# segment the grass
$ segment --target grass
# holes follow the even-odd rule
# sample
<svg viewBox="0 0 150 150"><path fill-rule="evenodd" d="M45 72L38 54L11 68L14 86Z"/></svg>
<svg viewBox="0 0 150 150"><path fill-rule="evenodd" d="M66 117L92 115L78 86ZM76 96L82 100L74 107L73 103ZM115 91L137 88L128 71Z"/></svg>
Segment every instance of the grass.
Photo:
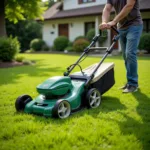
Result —
<svg viewBox="0 0 150 150"><path fill-rule="evenodd" d="M140 89L138 92L131 94L123 94L117 89L126 82L124 64L121 57L108 57L106 61L115 63L115 75L116 83L108 92L103 95L100 107L96 109L86 109L73 115L66 119L62 120L21 113L22 114L17 114L14 106L15 100L19 95L27 93L33 97L37 96L36 86L47 78L58 75L62 75L66 68L68 66L72 63L77 60L79 56L60 55L50 54L52 55L44 54L27 54L21 55L28 59L35 60L37 65L30 66L26 66L4 69L0 69L0 150L17 150L15 149L24 150L65 150L120 150L148 150L150 146L150 72L150 57L139 57L139 81ZM100 57L88 57L81 65L85 67L99 61Z"/></svg>

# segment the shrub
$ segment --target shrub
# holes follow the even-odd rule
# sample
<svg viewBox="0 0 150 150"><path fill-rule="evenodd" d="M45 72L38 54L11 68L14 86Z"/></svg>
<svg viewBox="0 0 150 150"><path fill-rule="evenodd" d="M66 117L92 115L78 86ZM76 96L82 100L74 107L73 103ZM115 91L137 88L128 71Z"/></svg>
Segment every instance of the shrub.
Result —
<svg viewBox="0 0 150 150"><path fill-rule="evenodd" d="M36 39L32 40L30 44L30 48L36 51L39 51L43 50L43 49L46 44L42 39Z"/></svg>
<svg viewBox="0 0 150 150"><path fill-rule="evenodd" d="M107 30L103 30L102 32L101 30L99 41L100 44L102 44L107 40L108 34Z"/></svg>
<svg viewBox="0 0 150 150"><path fill-rule="evenodd" d="M50 49L48 45L46 43L42 48L42 50L47 51L51 50Z"/></svg>
<svg viewBox="0 0 150 150"><path fill-rule="evenodd" d="M19 43L17 38L13 38L11 37L9 38L0 38L0 60L5 61L12 61L17 53L20 51L20 43Z"/></svg>
<svg viewBox="0 0 150 150"><path fill-rule="evenodd" d="M69 41L68 46L68 47L72 47L73 46L73 42Z"/></svg>
<svg viewBox="0 0 150 150"><path fill-rule="evenodd" d="M73 47L71 46L69 46L64 49L70 52L74 51L73 50Z"/></svg>
<svg viewBox="0 0 150 150"><path fill-rule="evenodd" d="M61 36L57 37L54 41L54 45L55 49L59 51L63 51L68 45L69 41L67 37L63 36Z"/></svg>
<svg viewBox="0 0 150 150"><path fill-rule="evenodd" d="M73 45L73 47L74 51L78 52L82 52L90 43L86 40L84 39L80 39L76 41L75 41Z"/></svg>
<svg viewBox="0 0 150 150"><path fill-rule="evenodd" d="M32 65L33 64L32 61L25 59L23 61L24 66L25 65Z"/></svg>
<svg viewBox="0 0 150 150"><path fill-rule="evenodd" d="M140 39L139 48L141 50L147 50L148 53L150 53L150 33L143 33Z"/></svg>
<svg viewBox="0 0 150 150"><path fill-rule="evenodd" d="M95 35L95 29L90 29L87 34L86 37L90 42L91 42L93 38Z"/></svg>
<svg viewBox="0 0 150 150"><path fill-rule="evenodd" d="M8 36L12 35L14 37L18 37L19 43L20 41L21 48L21 52L23 52L28 49L30 48L30 43L33 39L38 38L42 38L42 23L32 20L25 20L21 21L23 20L18 21L18 23L14 24L15 23L8 21L6 18L6 27Z"/></svg>
<svg viewBox="0 0 150 150"><path fill-rule="evenodd" d="M17 62L22 62L24 58L23 56L16 56L15 59Z"/></svg>
<svg viewBox="0 0 150 150"><path fill-rule="evenodd" d="M107 30L103 30L105 31L101 31L99 39L99 43L102 44L107 40L108 33ZM86 36L89 41L91 42L95 35L95 29L90 29L92 30L89 30Z"/></svg>
<svg viewBox="0 0 150 150"><path fill-rule="evenodd" d="M74 41L81 39L88 39L84 36L80 36L76 37Z"/></svg>

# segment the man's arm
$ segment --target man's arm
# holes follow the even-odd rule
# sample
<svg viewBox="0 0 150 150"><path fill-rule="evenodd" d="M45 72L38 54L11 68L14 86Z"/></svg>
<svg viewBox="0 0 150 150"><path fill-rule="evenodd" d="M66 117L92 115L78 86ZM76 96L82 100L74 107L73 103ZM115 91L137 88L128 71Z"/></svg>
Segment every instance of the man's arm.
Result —
<svg viewBox="0 0 150 150"><path fill-rule="evenodd" d="M112 9L112 5L110 4L106 4L103 10L102 19L102 24L103 22L107 23L109 21L110 15Z"/></svg>
<svg viewBox="0 0 150 150"><path fill-rule="evenodd" d="M114 21L109 22L108 24L108 28L110 28L110 27L115 25L121 20L127 16L131 11L133 8L135 4L136 0L127 0L127 4L125 5L121 11L113 20Z"/></svg>
<svg viewBox="0 0 150 150"><path fill-rule="evenodd" d="M109 22L110 14L112 9L112 5L110 4L106 4L103 10L102 17L102 22L99 26L100 29L105 29L107 26L107 22Z"/></svg>

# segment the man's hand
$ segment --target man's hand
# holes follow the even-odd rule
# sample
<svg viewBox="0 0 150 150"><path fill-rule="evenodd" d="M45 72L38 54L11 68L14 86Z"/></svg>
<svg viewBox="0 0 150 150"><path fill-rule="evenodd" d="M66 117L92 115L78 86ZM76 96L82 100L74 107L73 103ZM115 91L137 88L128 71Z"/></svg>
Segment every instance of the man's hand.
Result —
<svg viewBox="0 0 150 150"><path fill-rule="evenodd" d="M114 21L112 21L107 23L103 22L103 23L99 25L100 30L110 29L111 27L116 25L116 22Z"/></svg>
<svg viewBox="0 0 150 150"><path fill-rule="evenodd" d="M106 22L102 22L99 26L99 29L102 30L107 29L107 23Z"/></svg>
<svg viewBox="0 0 150 150"><path fill-rule="evenodd" d="M116 23L113 19L113 21L107 23L107 29L110 29L111 27L116 25Z"/></svg>

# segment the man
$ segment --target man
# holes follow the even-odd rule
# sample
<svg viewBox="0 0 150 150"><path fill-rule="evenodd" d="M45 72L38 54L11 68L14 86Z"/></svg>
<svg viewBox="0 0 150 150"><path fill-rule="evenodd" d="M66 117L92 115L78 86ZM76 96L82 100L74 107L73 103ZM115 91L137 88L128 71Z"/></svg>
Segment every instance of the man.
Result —
<svg viewBox="0 0 150 150"><path fill-rule="evenodd" d="M123 57L125 62L126 72L127 83L121 88L123 91L123 93L135 92L138 88L138 75L137 71L138 71L137 63L137 59L136 52L137 54L137 49L142 31L143 29L143 24L140 12L139 5L139 0L107 0L107 4L105 6L103 10L102 18L102 22L99 26L100 30L109 29L117 24L119 29L120 35L120 40L121 48L123 53ZM114 8L116 12L116 14L115 18L111 21L109 23L109 19L111 11L114 6Z"/></svg>

